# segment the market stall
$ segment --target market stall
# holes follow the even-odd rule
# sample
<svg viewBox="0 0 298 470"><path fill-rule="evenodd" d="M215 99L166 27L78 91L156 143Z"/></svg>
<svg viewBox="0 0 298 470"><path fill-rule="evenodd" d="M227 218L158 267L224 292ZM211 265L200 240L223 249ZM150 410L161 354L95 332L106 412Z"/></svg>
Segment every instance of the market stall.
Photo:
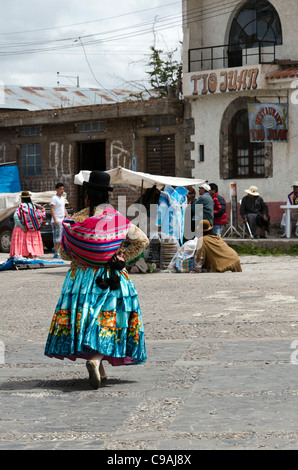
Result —
<svg viewBox="0 0 298 470"><path fill-rule="evenodd" d="M184 188L191 186L194 187L202 184L207 181L203 179L198 179L157 175L141 172L137 172L121 167L117 168L107 171L111 178L110 183L113 187L118 184L135 186L141 188L139 203L142 203L144 191L149 190L154 187L160 191L158 210L156 221L159 228L153 236L150 236L150 244L145 254L145 258L148 262L149 272L151 264L159 266L165 270L183 243L184 223L185 214L187 203L186 195L188 191ZM83 185L84 181L88 181L91 171L83 170L75 176L74 182L78 185ZM141 272L144 272L144 267L139 263Z"/></svg>

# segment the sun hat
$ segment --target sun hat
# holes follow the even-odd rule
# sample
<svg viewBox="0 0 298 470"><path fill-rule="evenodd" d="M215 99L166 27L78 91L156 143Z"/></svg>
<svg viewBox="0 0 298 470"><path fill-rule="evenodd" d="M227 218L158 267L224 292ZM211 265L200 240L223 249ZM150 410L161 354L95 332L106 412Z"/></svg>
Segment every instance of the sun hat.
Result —
<svg viewBox="0 0 298 470"><path fill-rule="evenodd" d="M204 184L200 184L199 187L200 188L202 188L206 190L206 191L210 191L211 189L211 187L206 183L202 183Z"/></svg>
<svg viewBox="0 0 298 470"><path fill-rule="evenodd" d="M90 174L90 176L89 181L84 181L82 185L88 188L98 190L113 191L113 187L109 186L110 180L110 175L106 172L98 170L93 170Z"/></svg>
<svg viewBox="0 0 298 470"><path fill-rule="evenodd" d="M31 198L31 193L28 191L22 191L20 195L21 198L23 199L27 198Z"/></svg>
<svg viewBox="0 0 298 470"><path fill-rule="evenodd" d="M250 188L244 191L247 193L253 196L259 196L258 188L255 186L250 186Z"/></svg>
<svg viewBox="0 0 298 470"><path fill-rule="evenodd" d="M292 185L293 188L295 186L298 187L298 181L295 181Z"/></svg>

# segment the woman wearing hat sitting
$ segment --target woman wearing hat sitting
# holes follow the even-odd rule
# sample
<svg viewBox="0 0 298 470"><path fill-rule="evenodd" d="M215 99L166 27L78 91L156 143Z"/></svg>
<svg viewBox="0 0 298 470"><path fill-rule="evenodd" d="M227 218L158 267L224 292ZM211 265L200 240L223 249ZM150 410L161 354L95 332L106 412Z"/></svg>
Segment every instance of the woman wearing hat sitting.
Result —
<svg viewBox="0 0 298 470"><path fill-rule="evenodd" d="M298 181L295 181L292 186L293 190L292 192L288 194L287 201L287 205L298 205ZM286 213L284 213L282 217L281 223L280 225L283 230L281 237L282 238L286 237ZM294 221L296 222L295 236L298 237L298 213L294 213L296 214L290 213L291 222Z"/></svg>
<svg viewBox="0 0 298 470"><path fill-rule="evenodd" d="M195 262L194 272L199 272L208 271L222 273L226 271L238 272L242 272L242 270L239 257L235 250L228 246L221 237L220 235L216 234L212 231L213 227L208 220L202 220L203 230L203 237L199 238L198 245L199 246L196 257Z"/></svg>
<svg viewBox="0 0 298 470"><path fill-rule="evenodd" d="M102 361L107 360L112 366L144 363L146 359L146 354L143 323L136 290L125 269L125 263L143 252L149 242L145 234L117 211L108 205L109 197L108 192L112 191L109 174L101 171L91 171L89 182L83 182L86 189L85 204L86 208L74 215L73 220L64 219L63 224L63 232L60 250L61 258L71 260L71 267L66 277L54 315L45 350L47 356L75 360L79 358L85 359L91 387L97 390L106 376ZM129 242L129 246L124 250L123 242Z"/></svg>
<svg viewBox="0 0 298 470"><path fill-rule="evenodd" d="M270 231L269 230L269 224L270 218L268 214L268 208L259 194L257 186L252 186L248 189L244 191L248 194L242 200L240 208L240 213L242 218L245 223L248 222L253 236L256 238L267 238L266 232Z"/></svg>
<svg viewBox="0 0 298 470"><path fill-rule="evenodd" d="M15 226L12 235L10 250L10 257L19 256L30 258L42 257L44 254L42 238L39 229L42 224L46 214L43 207L32 203L31 198L31 194L27 191L22 191L20 196L21 202L15 212L14 217Z"/></svg>

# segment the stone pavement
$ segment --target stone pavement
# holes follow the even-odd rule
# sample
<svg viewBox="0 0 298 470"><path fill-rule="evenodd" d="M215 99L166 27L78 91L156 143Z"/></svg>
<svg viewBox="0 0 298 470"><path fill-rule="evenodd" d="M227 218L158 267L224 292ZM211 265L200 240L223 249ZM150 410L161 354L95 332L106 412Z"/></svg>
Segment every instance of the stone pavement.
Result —
<svg viewBox="0 0 298 470"><path fill-rule="evenodd" d="M89 388L84 360L75 363L45 358L43 351L52 316L66 272L66 267L0 272L1 286L0 311L1 319L0 340L4 346L4 362L0 367L0 449L67 449L129 450L272 449L298 449L298 365L290 362L298 362L298 324L297 257L241 257L243 272L218 274L182 274L160 273L131 276L138 290L144 320L148 359L147 363L138 366L116 367L106 366L108 382L97 391ZM0 254L0 263L7 257Z"/></svg>

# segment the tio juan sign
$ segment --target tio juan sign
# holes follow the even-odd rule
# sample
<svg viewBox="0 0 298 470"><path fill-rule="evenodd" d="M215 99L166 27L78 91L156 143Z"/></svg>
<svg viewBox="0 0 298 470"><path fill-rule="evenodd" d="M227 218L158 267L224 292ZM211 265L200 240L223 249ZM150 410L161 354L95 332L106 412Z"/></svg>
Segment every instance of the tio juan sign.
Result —
<svg viewBox="0 0 298 470"><path fill-rule="evenodd" d="M216 93L222 92L220 93L249 90L252 89L254 90L258 88L258 84L257 79L259 75L259 68L251 68L226 70L195 74L191 76L191 82L194 82L192 95L204 95Z"/></svg>
<svg viewBox="0 0 298 470"><path fill-rule="evenodd" d="M287 142L288 138L288 104L270 104L252 103L248 105L249 128L250 134L250 142Z"/></svg>

